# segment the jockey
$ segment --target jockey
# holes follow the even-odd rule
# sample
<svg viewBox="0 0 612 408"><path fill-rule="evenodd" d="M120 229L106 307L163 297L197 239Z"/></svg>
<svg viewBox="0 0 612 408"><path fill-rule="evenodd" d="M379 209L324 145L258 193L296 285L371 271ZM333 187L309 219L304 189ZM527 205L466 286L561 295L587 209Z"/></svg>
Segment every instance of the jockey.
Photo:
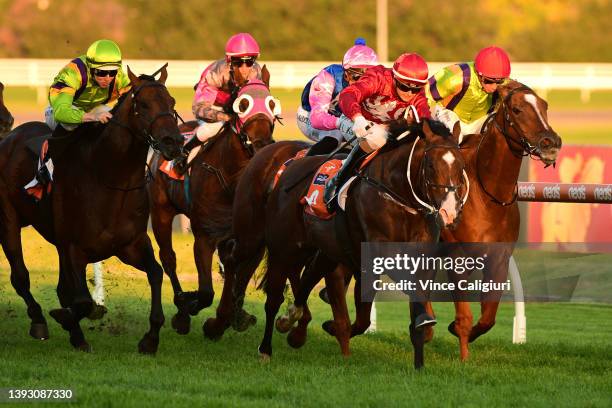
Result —
<svg viewBox="0 0 612 408"><path fill-rule="evenodd" d="M371 68L356 82L344 89L339 95L339 105L342 112L354 122L352 129L359 141L344 161L340 170L326 185L324 198L331 212L336 207L333 203L337 190L353 171L364 156L386 145L386 133L374 132L371 128L372 122L379 124L385 124L394 120L405 118L410 121L420 121L420 118L427 118L431 116L424 89L428 76L428 67L426 61L419 55L415 53L407 53L399 56L394 63L392 70L381 65Z"/></svg>
<svg viewBox="0 0 612 408"><path fill-rule="evenodd" d="M192 110L199 124L193 137L185 144L184 149L187 153L192 149L206 141L219 132L223 126L230 118L230 114L224 111L224 106L232 99L230 82L234 82L234 71L239 70L242 77L247 80L256 79L261 79L261 67L256 61L260 54L260 48L255 39L248 33L238 33L229 38L225 47L225 58L216 61L209 65L202 73L199 81L195 89L195 94L192 105ZM184 156L176 161L179 172L184 172L188 157Z"/></svg>
<svg viewBox="0 0 612 408"><path fill-rule="evenodd" d="M461 138L468 134L478 134L487 118L494 108L497 97L497 87L509 78L511 69L509 57L503 49L495 46L490 46L479 51L474 62L454 64L439 71L429 79L426 91L431 105L434 118L444 123L449 129L453 129L454 124L459 120L461 127Z"/></svg>
<svg viewBox="0 0 612 408"><path fill-rule="evenodd" d="M368 68L378 65L378 57L373 49L367 46L365 40L361 38L357 38L354 45L344 55L342 64L333 64L324 68L313 78L307 84L302 92L301 105L298 109L297 120L298 128L312 141L317 142L327 137L331 137L339 141L352 138L354 135L351 129L353 125L352 121L342 114L338 107L338 96L342 90L356 81L365 73Z"/></svg>
<svg viewBox="0 0 612 408"><path fill-rule="evenodd" d="M87 122L94 122L107 123L112 116L108 104L114 102L124 93L130 89L130 81L128 75L122 70L122 57L121 52L117 44L111 40L103 39L91 44L87 50L86 54L75 58L56 75L50 88L48 97L50 105L45 109L45 122L53 131L52 137L59 137L75 129L81 124ZM42 184L50 181L50 175L47 167L44 163L39 169L37 177ZM44 161L51 168L50 159Z"/></svg>

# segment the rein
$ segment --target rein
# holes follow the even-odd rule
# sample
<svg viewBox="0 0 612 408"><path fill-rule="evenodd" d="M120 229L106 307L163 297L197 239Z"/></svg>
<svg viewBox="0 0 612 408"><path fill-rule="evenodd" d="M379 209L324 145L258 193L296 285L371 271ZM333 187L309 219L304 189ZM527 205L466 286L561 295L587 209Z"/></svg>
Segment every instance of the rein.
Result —
<svg viewBox="0 0 612 408"><path fill-rule="evenodd" d="M504 207L514 204L518 197L518 184L515 184L513 196L510 201L502 201L498 199L486 189L480 173L480 149L484 140L489 134L489 123L493 122L494 127L499 131L506 141L509 149L513 156L520 159L526 156L534 157L533 155L538 148L531 145L523 134L517 129L508 109L508 104L512 96L519 91L526 91L533 94L533 91L528 87L523 85L511 90L503 100L499 109L495 115L491 115L485 122L482 128L480 140L477 147L476 156L476 173L479 184L486 195L490 198L492 202ZM517 139L509 134L510 129L514 130L521 137ZM496 119L501 112L502 118L502 126L499 125ZM515 150L510 143L520 146L520 150Z"/></svg>

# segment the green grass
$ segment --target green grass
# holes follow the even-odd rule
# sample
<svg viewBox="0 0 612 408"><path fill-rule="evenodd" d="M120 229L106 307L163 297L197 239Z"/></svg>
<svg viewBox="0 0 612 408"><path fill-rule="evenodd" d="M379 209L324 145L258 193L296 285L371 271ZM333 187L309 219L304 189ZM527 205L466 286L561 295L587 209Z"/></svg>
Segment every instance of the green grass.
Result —
<svg viewBox="0 0 612 408"><path fill-rule="evenodd" d="M407 304L378 302L378 332L353 339L351 358L341 358L336 341L320 330L320 323L330 317L329 307L316 299L311 300L314 318L307 344L300 350L290 349L282 335L274 333L274 357L269 364L261 364L255 352L263 331L263 296L250 288L247 309L258 314L258 324L245 333L228 332L220 342L204 341L201 330L202 321L214 313L209 308L192 320L192 333L180 337L169 328L169 320L174 312L168 280L164 284L164 308L168 324L162 329L160 348L156 358L137 355L136 344L147 328L149 293L144 274L113 260L105 262L110 271L106 276L108 315L102 321L82 323L94 351L88 354L71 351L66 334L50 320L51 339L44 342L34 341L27 336L29 323L21 300L10 286L6 258L0 259L0 328L3 334L0 341L0 387L39 388L73 388L80 406L141 406L147 402L157 406L398 406L610 406L612 371L610 364L612 307L604 305L562 304L527 304L528 343L520 346L511 344L512 304L502 304L494 329L471 346L471 360L466 363L459 363L457 342L445 329L453 314L452 304L435 304L439 323L434 340L426 349L426 369L417 373L411 367L412 354L407 331ZM23 233L26 262L31 269L33 293L46 311L57 306L54 290L57 260L56 253L29 228ZM188 291L196 286L190 236L175 235L175 244L180 273Z"/></svg>

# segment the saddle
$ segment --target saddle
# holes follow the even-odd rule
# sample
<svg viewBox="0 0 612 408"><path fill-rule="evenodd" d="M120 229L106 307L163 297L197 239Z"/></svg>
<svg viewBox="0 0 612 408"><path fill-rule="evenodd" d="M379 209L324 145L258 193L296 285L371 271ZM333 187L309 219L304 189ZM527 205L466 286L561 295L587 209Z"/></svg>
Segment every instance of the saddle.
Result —
<svg viewBox="0 0 612 408"><path fill-rule="evenodd" d="M323 198L326 185L338 172L342 166L343 161L339 159L331 159L322 164L316 172L309 187L307 194L299 202L304 205L304 211L308 214L324 220L330 220L337 212L330 213ZM357 176L352 176L338 189L337 199L340 210L344 210L350 187ZM359 172L366 168L378 153L379 149L368 155L363 161L359 168Z"/></svg>

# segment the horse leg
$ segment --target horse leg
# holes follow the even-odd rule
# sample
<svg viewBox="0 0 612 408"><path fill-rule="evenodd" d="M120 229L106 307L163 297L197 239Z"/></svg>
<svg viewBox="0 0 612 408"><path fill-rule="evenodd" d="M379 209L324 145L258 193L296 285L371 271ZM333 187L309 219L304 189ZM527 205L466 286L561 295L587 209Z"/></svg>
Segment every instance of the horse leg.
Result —
<svg viewBox="0 0 612 408"><path fill-rule="evenodd" d="M469 357L469 346L468 344L473 322L473 316L470 307L469 302L459 301L454 301L455 309L455 320L449 324L448 331L459 338L460 346L460 357L462 361L466 361Z"/></svg>
<svg viewBox="0 0 612 408"><path fill-rule="evenodd" d="M172 328L179 334L185 335L189 333L190 329L190 321L189 308L176 272L176 255L172 246L172 222L177 212L169 205L156 205L154 200L151 212L151 220L153 232L156 240L159 246L159 255L164 271L169 278L174 292L174 303L177 308L177 312L173 317L171 321Z"/></svg>
<svg viewBox="0 0 612 408"><path fill-rule="evenodd" d="M414 365L415 369L421 369L424 365L424 354L425 334L424 327L428 326L420 326L419 317L427 313L425 305L419 302L410 302L410 312L411 322L409 327L411 343L412 343L414 352Z"/></svg>
<svg viewBox="0 0 612 408"><path fill-rule="evenodd" d="M260 262L264 255L265 247L261 246L253 251L249 256L243 255L238 259L236 248L233 249L235 254L233 257L236 261L236 268L235 281L232 293L232 298L234 302L234 313L231 325L236 331L241 332L246 330L252 325L256 324L256 317L250 314L243 309L245 296L247 287Z"/></svg>
<svg viewBox="0 0 612 408"><path fill-rule="evenodd" d="M299 274L302 265L293 265L282 262L276 257L269 253L268 265L265 284L266 301L265 306L266 320L264 336L258 349L262 360L266 361L270 359L272 354L272 337L275 318L278 311L284 300L283 293L287 279L287 276L295 273Z"/></svg>
<svg viewBox="0 0 612 408"><path fill-rule="evenodd" d="M50 310L50 315L61 325L63 329L69 332L70 343L75 349L88 352L92 350L86 339L80 325L80 321L84 318L90 315L94 307L94 303L87 287L86 278L86 268L88 260L84 252L72 244L65 247L58 247L58 252L60 263L60 273L57 292L62 308Z"/></svg>
<svg viewBox="0 0 612 408"><path fill-rule="evenodd" d="M194 316L198 314L200 310L210 306L214 298L214 292L212 280L212 260L213 254L216 248L216 240L208 238L202 231L194 231L195 239L193 249L195 262L198 274L198 292L186 292L189 305L189 313Z"/></svg>
<svg viewBox="0 0 612 408"><path fill-rule="evenodd" d="M31 320L30 330L29 333L33 338L43 340L49 338L48 327L40 306L36 301L30 291L30 285L29 272L26 267L24 261L21 241L20 226L18 221L16 212L4 201L2 211L4 214L4 224L1 231L1 243L10 266L11 270L11 284L15 289L17 294L25 301L27 308L27 313Z"/></svg>
<svg viewBox="0 0 612 408"><path fill-rule="evenodd" d="M231 262L227 262L229 255L228 241L226 240L218 245L218 252L220 263L224 265L224 281L222 293L219 303L216 310L216 317L207 319L203 326L204 335L211 340L219 340L225 331L230 325L231 320L233 317L233 301L232 292L235 280L235 267Z"/></svg>
<svg viewBox="0 0 612 408"><path fill-rule="evenodd" d="M433 338L434 334L434 330L433 325L429 325L431 326L427 326L424 328L425 334L425 343L426 343L430 342ZM426 311L431 317L435 318L435 314L432 305L432 301L427 301L425 307Z"/></svg>
<svg viewBox="0 0 612 408"><path fill-rule="evenodd" d="M345 282L345 276L342 265L338 265L338 267L334 268L331 272L325 275L325 281L334 319L333 330L336 338L340 346L342 354L346 357L350 356L350 349L349 345L351 334L351 325L346 301Z"/></svg>
<svg viewBox="0 0 612 408"><path fill-rule="evenodd" d="M295 282L290 276L290 280L295 298L294 302L289 308L288 312L277 319L276 327L279 332L284 333L292 329L295 322L303 318L304 312L304 308L307 307L307 300L314 286L328 273L332 271L336 264L332 262L331 264L320 252L317 252L314 257L307 265L298 281L296 278Z"/></svg>
<svg viewBox="0 0 612 408"><path fill-rule="evenodd" d="M121 261L138 269L146 272L149 284L151 288L151 310L149 318L150 328L140 341L138 345L139 352L145 354L155 354L158 348L159 342L159 332L164 323L164 317L161 299L161 290L163 278L163 272L162 268L155 259L153 249L148 235L143 233L127 247L124 248L118 256Z"/></svg>
<svg viewBox="0 0 612 408"><path fill-rule="evenodd" d="M301 309L297 327L292 327L288 335L287 341L290 346L294 348L300 348L305 344L307 335L307 329L308 325L312 319L312 315L306 303ZM297 294L300 288L300 282L299 270L297 273L291 274L289 278L294 296ZM287 313L295 318L296 313ZM278 319L277 321L277 329L278 327Z"/></svg>
<svg viewBox="0 0 612 408"><path fill-rule="evenodd" d="M481 316L478 321L476 325L472 327L469 336L469 342L473 342L475 340L480 336L488 332L494 325L499 303L494 301L482 301L481 304Z"/></svg>

